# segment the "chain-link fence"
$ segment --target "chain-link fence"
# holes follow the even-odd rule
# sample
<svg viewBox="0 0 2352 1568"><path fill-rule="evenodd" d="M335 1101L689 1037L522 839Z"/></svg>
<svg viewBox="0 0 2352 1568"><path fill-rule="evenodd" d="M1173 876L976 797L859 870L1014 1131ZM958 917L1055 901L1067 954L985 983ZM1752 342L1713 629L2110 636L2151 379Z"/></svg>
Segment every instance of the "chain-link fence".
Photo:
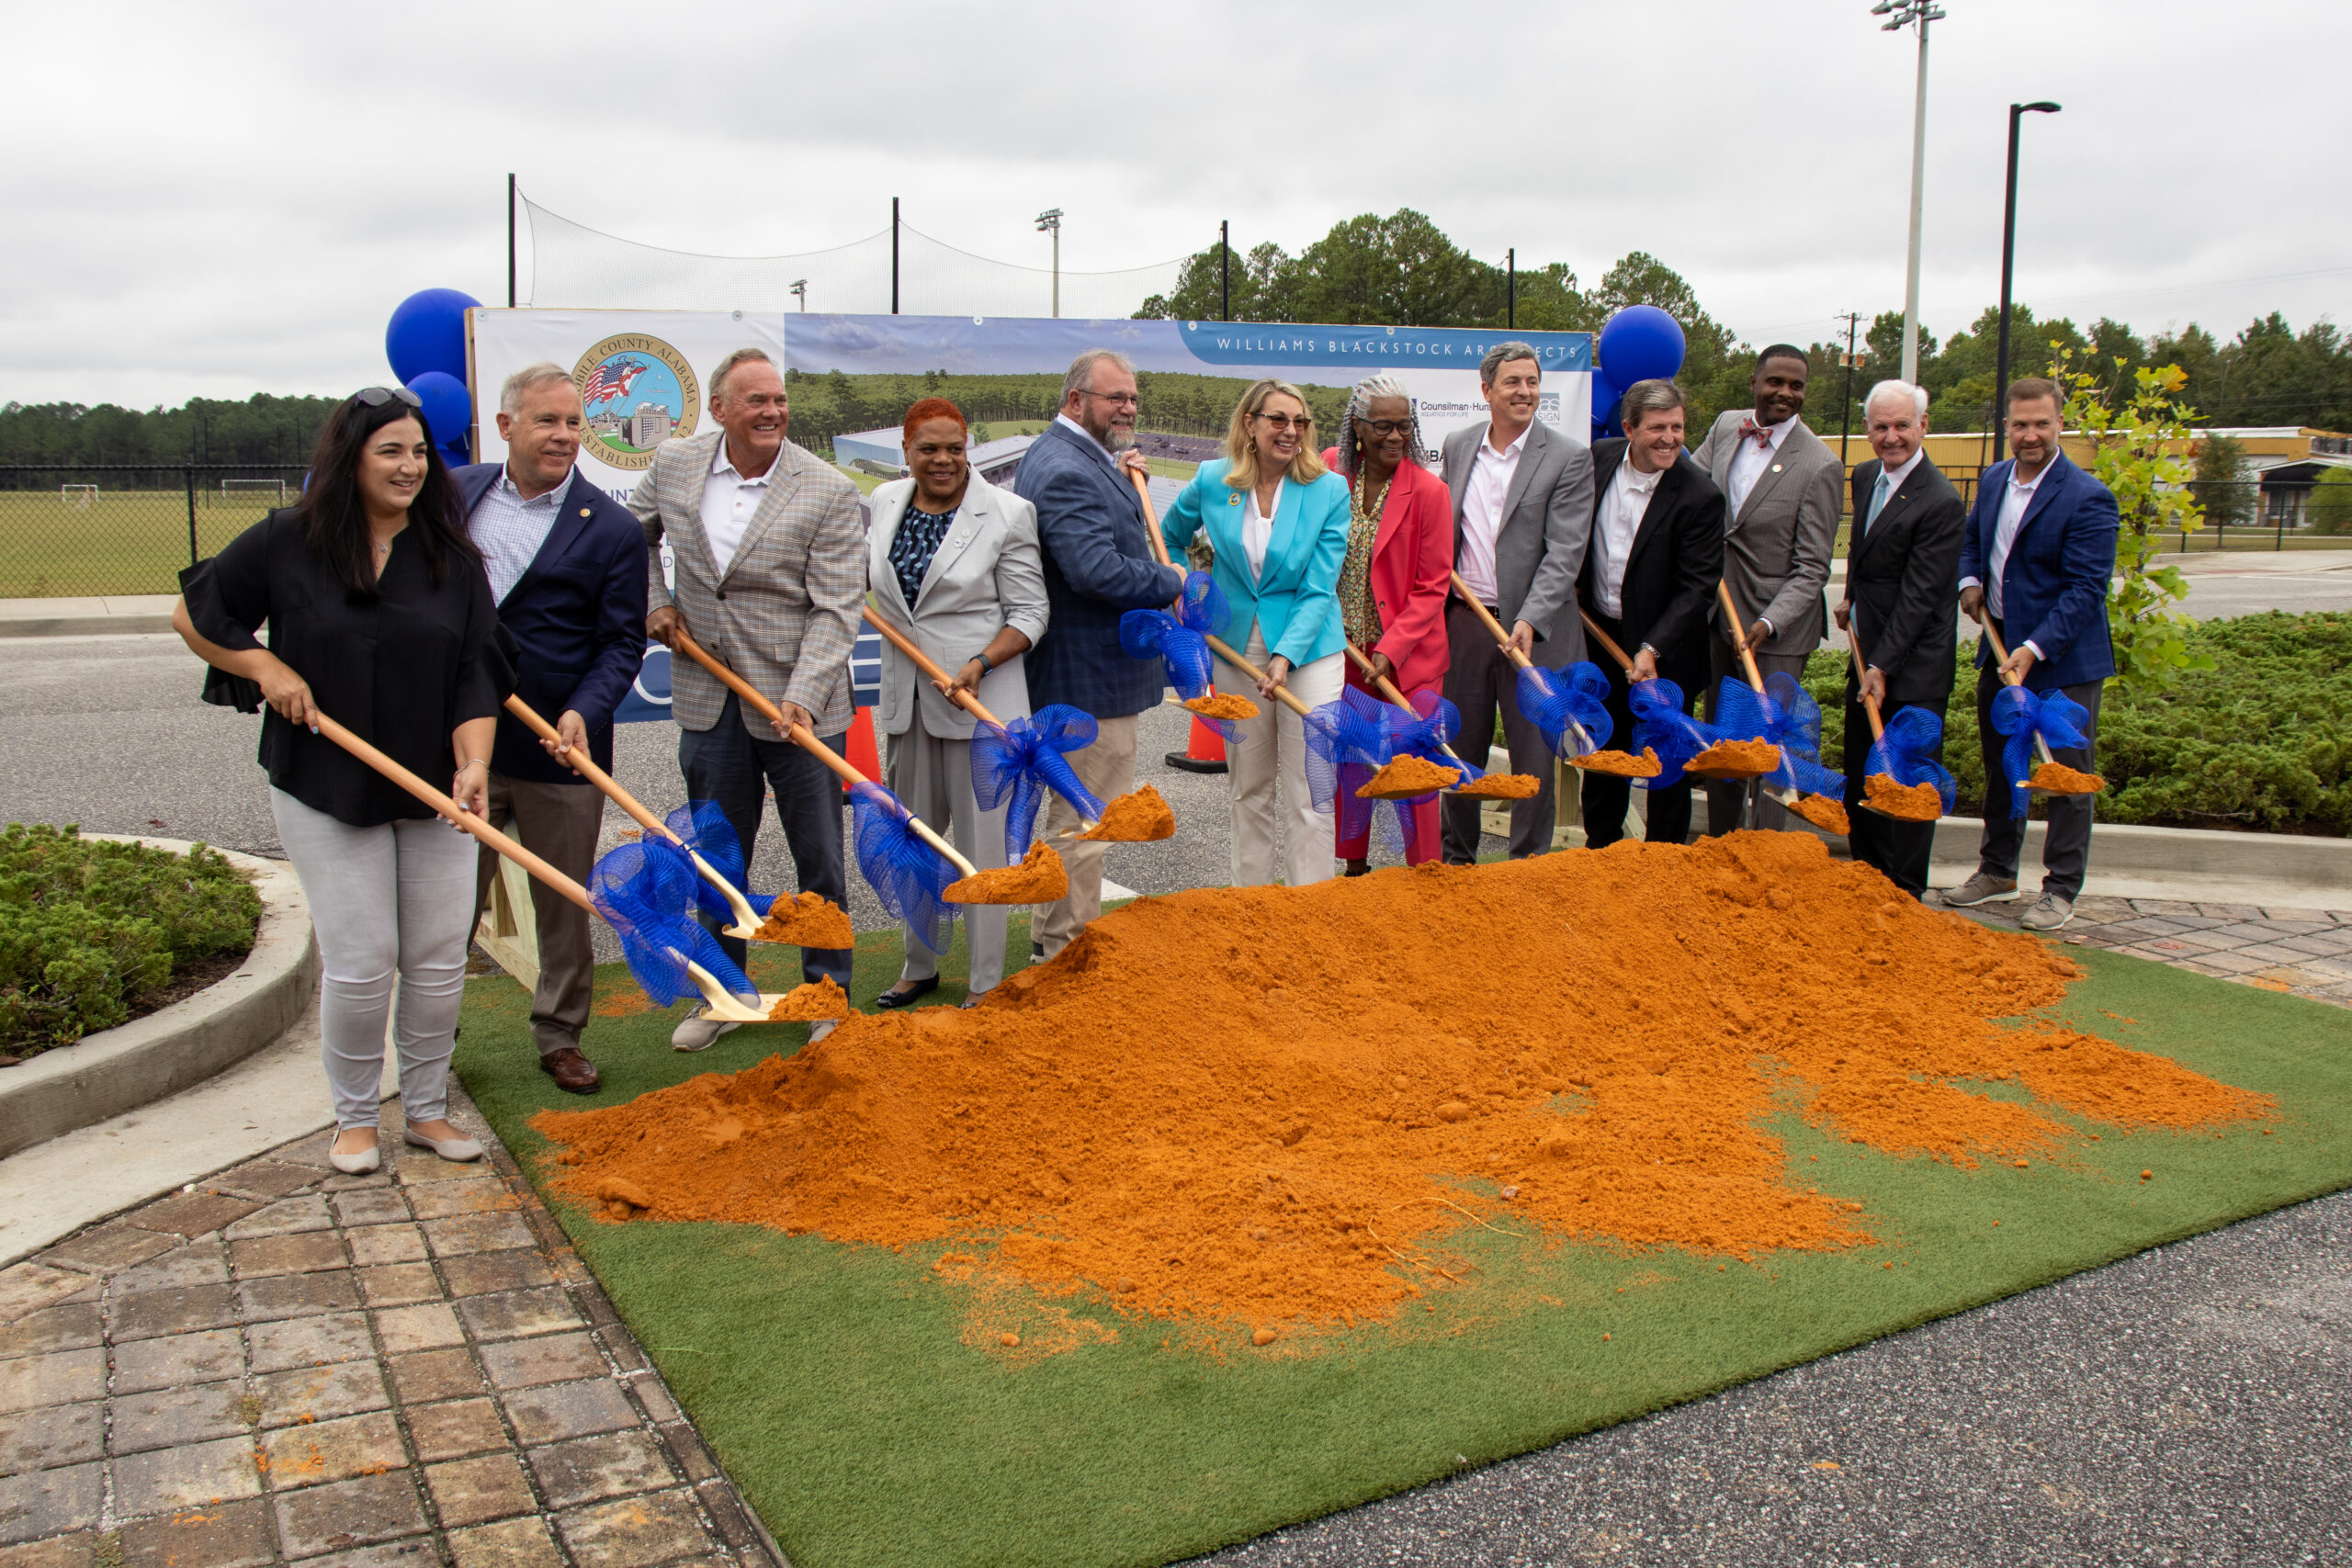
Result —
<svg viewBox="0 0 2352 1568"><path fill-rule="evenodd" d="M298 496L303 468L214 464L166 466L0 465L0 598L176 593L178 570L214 553L272 508L289 503Z"/></svg>

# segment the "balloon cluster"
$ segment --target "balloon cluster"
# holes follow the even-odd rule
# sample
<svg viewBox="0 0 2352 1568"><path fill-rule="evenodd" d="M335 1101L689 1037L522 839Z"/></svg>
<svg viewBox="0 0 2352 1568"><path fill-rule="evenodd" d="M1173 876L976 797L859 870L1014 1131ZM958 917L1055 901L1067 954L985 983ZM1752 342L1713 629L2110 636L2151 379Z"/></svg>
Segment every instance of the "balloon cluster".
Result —
<svg viewBox="0 0 2352 1568"><path fill-rule="evenodd" d="M1620 404L1626 390L1638 381L1673 377L1680 368L1686 353L1682 329L1668 312L1653 305L1633 305L1613 314L1600 333L1600 362L1592 372L1591 413L1594 438L1623 434L1619 420Z"/></svg>
<svg viewBox="0 0 2352 1568"><path fill-rule="evenodd" d="M467 381L465 311L481 303L458 289L428 288L411 295L394 309L386 331L386 353L395 377L420 399L426 432L451 468L472 462L468 438L472 423L472 402Z"/></svg>

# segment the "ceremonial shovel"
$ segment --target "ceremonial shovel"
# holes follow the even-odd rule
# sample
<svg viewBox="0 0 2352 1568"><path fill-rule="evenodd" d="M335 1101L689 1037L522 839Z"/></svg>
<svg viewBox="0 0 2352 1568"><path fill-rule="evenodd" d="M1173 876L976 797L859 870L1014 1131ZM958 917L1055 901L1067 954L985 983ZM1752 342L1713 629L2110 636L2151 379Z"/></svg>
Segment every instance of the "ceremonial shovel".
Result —
<svg viewBox="0 0 2352 1568"><path fill-rule="evenodd" d="M1795 717L1792 705L1782 704L1769 694L1746 635L1746 626L1725 582L1719 579L1718 592L1726 625L1747 677L1748 683L1768 714L1767 734L1758 737L1781 745L1792 783L1802 784L1798 763L1810 761L1816 770L1821 768L1816 759L1808 758L1785 744L1784 739L1770 735L1769 714L1774 706L1789 706L1788 718ZM1780 789L1766 781L1761 788L1783 808L1817 826L1843 836L1850 827L1840 800L1825 785L1806 794L1796 788ZM1834 776L1820 770L1825 781ZM1842 779L1836 785L1842 794Z"/></svg>
<svg viewBox="0 0 2352 1568"><path fill-rule="evenodd" d="M2016 787L2060 795L2096 795L2104 788L2104 781L2095 774L2079 775L2088 782L2080 784L2070 780L2062 784L2045 782L2044 770L2059 770L2042 729L2047 722L2062 723L2078 743L2083 739L2078 727L2088 713L2058 690L2040 696L2024 688L2022 679L2008 673L2006 668L2009 656L1998 633L1990 625L1989 614L1980 624L1999 661L2001 679L2020 697L2008 700L2008 713L2003 713L2005 692L1995 703L1996 729L2013 735L2018 726L2029 729L2037 763L2028 778L2013 780ZM1996 720L2005 716L2013 717L2013 728L2003 728Z"/></svg>

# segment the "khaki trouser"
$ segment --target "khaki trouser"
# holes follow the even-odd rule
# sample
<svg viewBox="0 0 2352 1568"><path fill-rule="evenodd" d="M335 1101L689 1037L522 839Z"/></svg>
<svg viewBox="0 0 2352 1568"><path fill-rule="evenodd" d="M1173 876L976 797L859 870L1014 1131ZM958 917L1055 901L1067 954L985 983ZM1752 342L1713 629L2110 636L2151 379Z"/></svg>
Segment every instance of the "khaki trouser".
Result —
<svg viewBox="0 0 2352 1568"><path fill-rule="evenodd" d="M1285 885L1299 887L1333 877L1332 818L1315 810L1306 768L1306 757L1303 717L1277 700L1260 699L1250 693L1260 710L1255 717L1233 722L1234 737L1227 746L1228 795L1231 812L1231 880L1236 886L1269 885L1276 878L1278 833L1282 842L1280 864ZM1339 700L1344 682L1341 655L1334 654L1291 671L1286 683L1293 695L1310 709ZM1244 654L1262 671L1270 659L1261 627L1253 623Z"/></svg>
<svg viewBox="0 0 2352 1568"><path fill-rule="evenodd" d="M956 850L981 870L1006 865L1005 803L986 813L978 807L971 769L972 741L935 736L927 731L919 704L907 732L888 737L887 784L915 815L936 829L944 825ZM977 904L959 907L967 930L970 994L978 995L994 987L1003 976L1006 942L1007 907ZM937 976L937 957L909 932L900 980L920 981Z"/></svg>
<svg viewBox="0 0 2352 1568"><path fill-rule="evenodd" d="M594 983L592 931L589 913L535 877L531 886L540 970L533 998L531 1031L541 1055L578 1045L590 1015ZM585 782L559 784L516 780L493 773L489 775L487 821L493 827L511 829L522 844L560 871L584 883L595 859L605 798L600 791ZM486 847L480 851L475 901L475 920L485 905L501 857Z"/></svg>
<svg viewBox="0 0 2352 1568"><path fill-rule="evenodd" d="M1102 863L1106 843L1057 840L1057 835L1078 827L1079 818L1069 804L1055 794L1044 815L1039 835L1053 842L1068 871L1070 890L1062 899L1035 908L1032 933L1048 960L1055 956L1101 914ZM1137 720L1136 716L1101 719L1095 743L1067 755L1072 769L1086 789L1105 802L1134 788Z"/></svg>

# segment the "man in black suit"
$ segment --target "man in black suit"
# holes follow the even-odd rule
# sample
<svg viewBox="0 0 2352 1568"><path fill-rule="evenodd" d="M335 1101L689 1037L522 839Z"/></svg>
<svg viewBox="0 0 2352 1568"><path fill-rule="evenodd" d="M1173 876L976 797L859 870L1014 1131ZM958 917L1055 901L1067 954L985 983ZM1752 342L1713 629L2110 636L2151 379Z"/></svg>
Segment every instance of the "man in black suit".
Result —
<svg viewBox="0 0 2352 1568"><path fill-rule="evenodd" d="M1865 809L1865 762L1871 738L1860 694L1866 690L1886 717L1901 706L1919 706L1943 717L1955 681L1957 601L1952 587L1966 525L1966 508L1953 487L1923 452L1928 399L1923 389L1891 379L1873 386L1865 402L1866 433L1876 457L1857 467L1852 481L1854 527L1838 622L1853 635L1868 667L1859 682L1849 661L1845 705L1845 767L1852 857L1881 871L1917 900L1925 893L1936 824L1902 821Z"/></svg>
<svg viewBox="0 0 2352 1568"><path fill-rule="evenodd" d="M1687 710L1703 693L1709 672L1708 625L1724 563L1725 500L1705 472L1683 454L1686 396L1676 381L1657 379L1637 382L1624 395L1621 412L1626 436L1596 442L1592 449L1596 506L1589 545L1578 582L1579 604L1634 661L1635 682L1663 676L1683 688ZM1589 771L1583 778L1582 804L1587 846L1597 850L1622 838L1632 783L1622 777ZM1691 816L1691 781L1686 776L1669 788L1650 792L1646 840L1679 844L1687 841ZM1615 746L1628 744L1633 730L1628 682L1613 660L1603 659Z"/></svg>

